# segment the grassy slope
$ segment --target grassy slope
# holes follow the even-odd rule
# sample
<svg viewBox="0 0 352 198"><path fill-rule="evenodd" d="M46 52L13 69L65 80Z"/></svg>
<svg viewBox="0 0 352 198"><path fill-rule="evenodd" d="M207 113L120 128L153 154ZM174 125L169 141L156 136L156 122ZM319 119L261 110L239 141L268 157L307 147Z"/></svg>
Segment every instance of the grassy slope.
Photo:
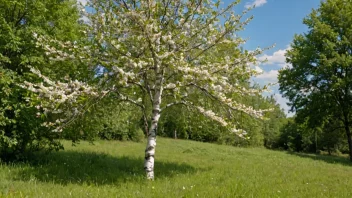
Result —
<svg viewBox="0 0 352 198"><path fill-rule="evenodd" d="M76 147L72 147L69 142L64 142L66 150L39 158L36 162L19 164L0 164L0 196L17 197L25 196L34 197L169 197L306 197L352 197L352 167L346 159L307 155L299 155L262 149L246 148L240 148L195 142L159 138L157 147L156 164L156 178L155 182L149 182L144 179L143 164L143 157L144 143L96 141L94 146L84 142Z"/></svg>

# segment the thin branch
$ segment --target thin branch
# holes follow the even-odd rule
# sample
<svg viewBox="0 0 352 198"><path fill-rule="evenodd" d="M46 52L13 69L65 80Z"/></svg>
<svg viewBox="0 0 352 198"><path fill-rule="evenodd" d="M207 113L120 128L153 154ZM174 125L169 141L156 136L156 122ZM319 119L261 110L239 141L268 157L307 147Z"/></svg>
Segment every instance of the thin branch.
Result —
<svg viewBox="0 0 352 198"><path fill-rule="evenodd" d="M123 0L122 1L126 9L129 10L129 8L125 1Z"/></svg>
<svg viewBox="0 0 352 198"><path fill-rule="evenodd" d="M176 105L183 105L187 106L188 104L184 101L178 101L180 102L175 102L167 104L165 107L160 110L160 112L161 112L166 109Z"/></svg>
<svg viewBox="0 0 352 198"><path fill-rule="evenodd" d="M217 44L218 44L220 40L224 38L224 36L225 36L233 29L229 29L223 33L220 37L216 39L216 41L205 49L203 50L199 53L193 58L189 61L192 61L194 60L204 53L213 47Z"/></svg>
<svg viewBox="0 0 352 198"><path fill-rule="evenodd" d="M127 96L124 95L117 91L116 91L119 95L121 98L119 98L120 101L124 101L129 102L141 108L141 109L145 109L145 106L143 104L137 103L139 102L132 100L134 99L131 99Z"/></svg>
<svg viewBox="0 0 352 198"><path fill-rule="evenodd" d="M149 98L152 104L153 104L154 99L153 101L153 95L152 97L153 94L151 89L148 83L147 79L147 75L145 72L143 78L144 76L144 79L145 87L147 91Z"/></svg>

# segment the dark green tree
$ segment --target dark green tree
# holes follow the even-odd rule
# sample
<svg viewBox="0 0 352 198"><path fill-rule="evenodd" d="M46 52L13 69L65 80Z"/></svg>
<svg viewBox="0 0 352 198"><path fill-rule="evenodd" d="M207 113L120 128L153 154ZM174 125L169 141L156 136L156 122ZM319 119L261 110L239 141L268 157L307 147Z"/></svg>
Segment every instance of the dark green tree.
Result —
<svg viewBox="0 0 352 198"><path fill-rule="evenodd" d="M281 128L281 132L280 137L278 142L278 146L286 150L299 152L303 150L302 147L302 131L300 125L295 122L294 119L295 118L290 118L285 125Z"/></svg>
<svg viewBox="0 0 352 198"><path fill-rule="evenodd" d="M352 4L350 0L328 0L321 3L320 7L305 18L303 23L308 26L309 30L306 34L296 35L291 46L293 48L286 53L287 62L292 64L292 67L287 67L280 71L279 76L280 90L290 101L294 110L296 110L298 120L308 119L308 125L313 126L321 126L323 120L328 119L335 119L339 120L344 130L348 141L350 158L352 162L351 118L352 108L352 38Z"/></svg>
<svg viewBox="0 0 352 198"><path fill-rule="evenodd" d="M281 132L281 128L286 124L287 120L285 113L284 113L279 104L277 104L275 100L273 96L266 98L266 105L270 105L273 109L273 111L267 113L267 117L268 119L263 122L263 126L264 142L264 146L267 148L276 148L279 146L278 144Z"/></svg>
<svg viewBox="0 0 352 198"><path fill-rule="evenodd" d="M0 0L0 157L7 158L17 158L29 149L40 149L44 147L55 148L60 148L60 144L54 140L59 135L50 132L41 126L42 121L41 117L36 116L35 104L29 104L28 99L32 94L17 85L25 80L33 82L38 82L38 78L29 72L29 67L38 68L54 79L68 75L77 77L80 71L76 69L73 64L51 64L43 49L36 46L35 34L47 35L62 41L72 41L80 39L79 27L80 27L79 19L80 15L74 0L42 0L38 1L32 0Z"/></svg>

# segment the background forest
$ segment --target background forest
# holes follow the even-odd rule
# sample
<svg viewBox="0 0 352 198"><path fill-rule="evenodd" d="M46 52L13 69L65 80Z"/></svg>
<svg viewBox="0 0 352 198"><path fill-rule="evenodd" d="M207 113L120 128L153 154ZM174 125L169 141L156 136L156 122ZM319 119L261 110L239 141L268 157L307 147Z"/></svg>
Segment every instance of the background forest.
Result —
<svg viewBox="0 0 352 198"><path fill-rule="evenodd" d="M37 97L38 93L23 88L24 82L39 83L44 80L29 69L34 68L53 81L68 82L72 79L94 86L98 86L102 89L106 86L110 86L111 81L104 81L112 71L109 67L96 63L93 55L93 62L88 63L79 59L67 59L56 62L47 51L49 47L38 43L37 34L45 38L54 38L58 41L76 43L94 46L92 36L85 33L88 25L81 10L82 6L72 0L63 1L51 0L42 1L20 0L0 0L0 155L3 160L24 159L28 153L44 149L49 150L57 150L63 148L59 140L64 139L71 140L75 143L81 140L93 141L98 139L132 141L141 141L146 137L152 117L148 95L135 88L125 91L140 101L144 108L122 100L118 92L109 92L106 96L97 98L77 97L77 104L60 103L60 109L68 109L69 115L74 109L80 112L69 116L73 120L67 121L61 132L52 132L45 124L57 121L59 115L51 112L42 105L43 101ZM351 10L351 4L342 0L330 1L322 4L322 8L308 16L304 22L310 28L309 33L298 36L294 39L292 50L287 53L287 62L293 63L293 67L282 70L279 78L281 89L292 102L292 110L297 111L295 116L288 118L272 96L257 94L239 96L235 94L230 97L237 102L255 109L273 109L264 113L264 119L258 119L240 110L228 112L238 127L246 131L249 138L243 138L227 132L224 127L213 121L203 114L186 106L173 106L162 112L157 131L158 136L246 147L260 147L301 152L319 152L338 155L349 151L345 130L349 125L350 114L342 112L346 119L335 119L341 115L332 104L335 104L334 93L327 93L306 98L297 96L297 87L304 88L292 83L295 78L302 79L300 75L304 75L309 81L315 75L320 77L331 73L325 71L330 69L335 71L331 78L312 80L312 84L306 83L305 87L314 86L320 88L322 94L323 82L334 82L333 89L327 85L324 89L343 90L335 94L343 94L341 98L350 98L350 80L348 71L350 62L334 69L331 62L320 75L316 69L310 74L289 74L304 61L296 58L300 53L307 53L303 50L299 51L305 40L316 42L317 49L326 52L333 48L342 46L340 55L346 52L346 56L336 56L344 60L351 60L351 27L349 26L351 18L347 13L343 24L334 23L329 26L342 5ZM227 111L223 106L219 106L216 100L204 96L205 93L194 91L188 97L193 101L198 101L203 107L212 109L216 112L223 113ZM235 76L244 89L260 89L259 85L251 83L251 76ZM326 45L322 46L317 39L321 33L326 35ZM235 47L233 50L235 54L250 52ZM346 33L336 36L339 27L344 27ZM314 60L320 60L314 56L314 49L307 49ZM349 110L348 99L347 99L341 109ZM226 50L218 50L219 56L223 56ZM312 68L322 62L316 61ZM335 56L334 52L324 57ZM327 106L318 106L321 104L330 104ZM332 4L337 6L330 10Z"/></svg>

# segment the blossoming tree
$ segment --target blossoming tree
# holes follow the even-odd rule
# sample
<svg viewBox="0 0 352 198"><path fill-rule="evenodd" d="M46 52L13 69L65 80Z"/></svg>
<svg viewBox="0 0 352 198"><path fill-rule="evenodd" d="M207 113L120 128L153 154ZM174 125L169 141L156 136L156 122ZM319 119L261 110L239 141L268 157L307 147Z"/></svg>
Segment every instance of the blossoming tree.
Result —
<svg viewBox="0 0 352 198"><path fill-rule="evenodd" d="M233 2L224 7L220 1L215 2L208 0L192 0L188 1L176 0L91 0L82 11L85 16L87 27L86 31L90 45L84 45L77 43L61 43L53 39L38 37L38 45L46 49L48 55L58 61L66 59L77 59L90 65L97 66L105 70L105 84L109 85L108 91L116 93L121 101L133 103L145 111L146 105L150 105L152 110L150 114L151 120L148 132L148 139L145 154L145 162L144 166L148 179L154 179L154 159L156 144L156 135L159 118L164 110L174 105L184 105L197 111L224 126L231 132L246 139L246 132L236 127L236 120L232 119L232 112L240 111L257 118L263 118L264 109L257 109L242 104L235 98L247 95L260 94L263 90L244 88L241 84L241 79L248 79L259 72L251 67L256 61L255 56L261 53L261 48L254 51L242 51L238 48L246 41L236 35L252 18L242 19L248 10L238 14L232 10L240 1ZM215 112L205 107L201 100L195 100L189 96L197 92L200 96L209 98L220 106L225 107L225 111L219 111ZM33 91L42 93L43 86L31 86ZM90 89L76 85L77 93ZM148 102L141 100L143 95L148 97ZM68 98L65 96L59 96L62 100ZM50 86L56 86L52 82ZM98 93L94 91L94 96ZM65 91L59 93L65 94Z"/></svg>

